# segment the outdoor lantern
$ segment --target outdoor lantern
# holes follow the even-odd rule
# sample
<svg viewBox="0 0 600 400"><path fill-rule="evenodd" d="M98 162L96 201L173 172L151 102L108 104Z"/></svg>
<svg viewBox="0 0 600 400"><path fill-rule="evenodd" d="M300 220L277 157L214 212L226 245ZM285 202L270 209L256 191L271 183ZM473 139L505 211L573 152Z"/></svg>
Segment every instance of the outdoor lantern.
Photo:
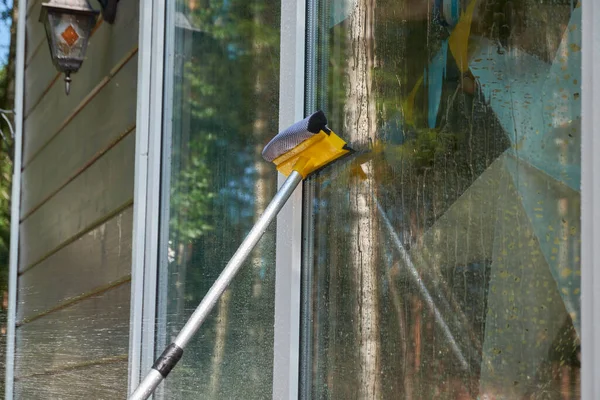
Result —
<svg viewBox="0 0 600 400"><path fill-rule="evenodd" d="M65 88L68 96L70 90L71 74L78 71L83 61L90 36L97 19L98 11L94 10L86 0L50 0L50 2L42 4L42 8L39 21L44 23L53 63L58 70L65 74Z"/></svg>

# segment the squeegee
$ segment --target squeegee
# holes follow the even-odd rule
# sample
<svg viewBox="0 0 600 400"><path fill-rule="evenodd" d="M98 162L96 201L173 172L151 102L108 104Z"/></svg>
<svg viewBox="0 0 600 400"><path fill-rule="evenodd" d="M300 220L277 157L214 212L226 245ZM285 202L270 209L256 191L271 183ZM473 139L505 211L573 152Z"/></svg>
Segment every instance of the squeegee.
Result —
<svg viewBox="0 0 600 400"><path fill-rule="evenodd" d="M264 159L275 164L277 170L287 177L285 181L219 276L172 343L162 353L143 380L129 398L131 400L143 400L151 396L157 387L167 376L182 357L184 349L195 335L256 245L270 224L278 214L300 182L331 163L352 152L345 142L327 127L327 119L322 111L318 111L303 120L295 123L275 136L264 148L262 154Z"/></svg>

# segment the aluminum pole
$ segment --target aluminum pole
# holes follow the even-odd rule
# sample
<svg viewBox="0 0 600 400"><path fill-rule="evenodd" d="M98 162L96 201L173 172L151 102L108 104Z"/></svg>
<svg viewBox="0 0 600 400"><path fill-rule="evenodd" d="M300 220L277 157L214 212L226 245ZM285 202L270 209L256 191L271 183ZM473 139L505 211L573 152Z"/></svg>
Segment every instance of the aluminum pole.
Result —
<svg viewBox="0 0 600 400"><path fill-rule="evenodd" d="M180 359L184 349L201 326L233 279L258 242L303 178L300 173L293 170L272 200L261 217L260 217L217 279L173 342L156 361L152 368L128 400L144 400L151 396L154 391Z"/></svg>

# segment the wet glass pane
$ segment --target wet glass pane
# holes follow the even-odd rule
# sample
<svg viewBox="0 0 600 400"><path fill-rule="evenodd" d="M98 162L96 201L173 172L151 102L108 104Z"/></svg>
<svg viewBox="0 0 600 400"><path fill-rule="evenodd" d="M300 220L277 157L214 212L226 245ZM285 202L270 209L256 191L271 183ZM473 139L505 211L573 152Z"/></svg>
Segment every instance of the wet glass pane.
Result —
<svg viewBox="0 0 600 400"><path fill-rule="evenodd" d="M160 248L168 250L161 255L157 336L157 355L176 335L222 270L275 192L276 172L261 157L262 148L278 129L280 3L272 0L177 1L168 19L167 39L175 41L167 62L167 107L172 109L172 118L166 121L164 145L166 167L163 204L163 241ZM163 399L262 399L271 397L272 379L274 303L274 230L270 229L187 349L182 360L166 382Z"/></svg>
<svg viewBox="0 0 600 400"><path fill-rule="evenodd" d="M569 399L580 398L580 245L581 7L576 1L434 0L322 0L318 3L317 46L312 84L314 108L326 111L330 128L348 140L357 154L320 172L306 184L309 216L305 223L305 270L310 283L305 289L303 395L315 399Z"/></svg>

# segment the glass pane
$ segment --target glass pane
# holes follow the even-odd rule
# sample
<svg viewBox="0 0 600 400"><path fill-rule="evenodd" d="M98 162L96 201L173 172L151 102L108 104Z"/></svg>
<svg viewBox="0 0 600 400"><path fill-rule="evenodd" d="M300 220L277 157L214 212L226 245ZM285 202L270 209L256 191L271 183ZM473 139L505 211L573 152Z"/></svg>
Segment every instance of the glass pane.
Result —
<svg viewBox="0 0 600 400"><path fill-rule="evenodd" d="M571 399L580 397L580 243L581 7L572 1L492 0L440 0L426 2L409 0L321 0L318 5L318 31L314 89L314 104L328 115L330 128L348 140L357 153L346 161L337 163L310 179L308 189L310 218L306 221L305 269L312 283L303 295L308 302L303 321L307 326L304 379L306 399Z"/></svg>
<svg viewBox="0 0 600 400"><path fill-rule="evenodd" d="M168 180L164 197L166 225L161 248L169 249L162 256L159 284L159 302L157 335L158 353L174 338L217 277L276 191L276 171L260 157L262 148L276 132L278 124L279 50L280 3L274 0L231 0L223 1L177 2L169 19L168 30L174 38L172 57L167 63L167 106L172 108L172 117L167 120L165 143ZM267 233L189 346L182 360L166 382L165 399L195 399L270 398L272 389L274 301L274 228Z"/></svg>

